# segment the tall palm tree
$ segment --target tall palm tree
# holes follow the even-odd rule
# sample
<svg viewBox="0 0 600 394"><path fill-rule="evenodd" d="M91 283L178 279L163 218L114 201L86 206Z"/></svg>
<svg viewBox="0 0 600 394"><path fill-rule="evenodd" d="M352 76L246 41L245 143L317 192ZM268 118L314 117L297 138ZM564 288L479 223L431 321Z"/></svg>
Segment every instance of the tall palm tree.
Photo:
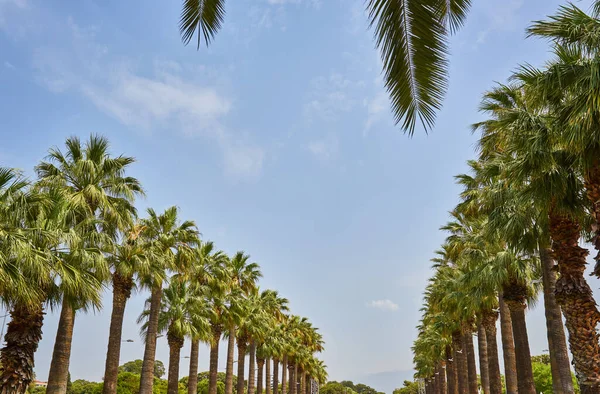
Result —
<svg viewBox="0 0 600 394"><path fill-rule="evenodd" d="M111 237L116 230L125 228L130 222L135 210L132 204L136 196L143 195L143 191L137 179L125 175L127 168L136 160L126 156L111 157L108 140L100 136L91 135L88 141L82 143L78 137L69 137L65 143L67 149L64 153L58 149L51 149L46 161L42 161L36 168L40 187L62 189L76 211L73 226L89 238L87 246L100 247L108 242L93 238L95 234ZM62 394L66 389L72 337L76 310L86 306L86 300L82 299L87 288L70 289L64 288L61 315L48 380L47 393L52 394ZM108 271L102 258L91 261L83 256L74 253L69 256L70 263L76 265L79 269L96 272L102 281Z"/></svg>
<svg viewBox="0 0 600 394"><path fill-rule="evenodd" d="M147 210L148 217L141 221L144 228L142 235L152 250L153 263L159 267L151 270L152 275L144 279L145 285L151 289L151 299L150 303L147 330L145 337L145 347L140 384L140 394L152 394L154 375L154 364L156 349L156 339L158 327L162 294L162 285L168 271L183 272L192 264L195 247L199 244L198 231L193 221L180 221L177 207L174 206L166 209L160 216L151 208Z"/></svg>
<svg viewBox="0 0 600 394"><path fill-rule="evenodd" d="M118 369L120 358L120 351L122 339L122 329L126 304L135 286L135 276L146 277L152 274L148 271L157 265L150 265L151 258L150 253L140 236L143 227L139 224L132 227L122 235L120 243L115 243L108 258L109 263L112 268L113 300L106 362L103 383L103 394L116 394L117 388Z"/></svg>
<svg viewBox="0 0 600 394"><path fill-rule="evenodd" d="M250 257L242 252L237 252L229 261L227 266L230 273L231 288L230 291L232 297L230 318L232 318L228 325L228 347L226 371L225 394L231 394L233 390L233 361L236 332L236 326L239 324L243 314L235 312L240 307L236 304L243 301L243 297L247 297L255 290L258 279L262 276L258 264L249 262ZM240 365L238 360L238 391L239 393L240 371L240 367L243 367L243 363ZM243 372L241 376L241 382L243 382Z"/></svg>
<svg viewBox="0 0 600 394"><path fill-rule="evenodd" d="M60 237L54 230L55 220L45 220L51 226L32 228L36 224L41 223L42 218L47 218L52 209L46 209L45 199L36 193L32 193L27 180L16 170L0 166L0 300L10 312L11 320L8 324L5 340L6 346L0 350L0 392L23 394L33 379L34 355L42 336L43 313L44 302L47 298L47 290L51 285L51 255L45 246L60 244ZM30 213L32 205L39 209L39 215Z"/></svg>
<svg viewBox="0 0 600 394"><path fill-rule="evenodd" d="M580 236L580 222L585 213L585 202L581 198L583 186L576 170L576 157L566 150L560 140L561 126L553 121L553 117L545 103L529 85L532 70L515 75L523 86L500 86L485 94L481 107L491 118L477 125L482 132L482 151L489 156L488 152L501 158L502 165L500 175L518 193L516 199L521 201L518 205L522 207L535 200L533 212L523 214L519 211L506 212L500 203L499 216L507 223L534 223L537 230L529 250L538 249L544 281L544 297L549 346L553 365L553 382L555 389L573 393L570 368L559 305L566 318L569 338L577 372L583 367L581 363L589 365L591 359L584 352L593 352L598 345L589 346L589 333L596 325L593 320L580 319L582 315L592 316L598 312L592 300L591 290L583 277L586 251L578 245L577 241ZM516 240L508 240L516 246L531 236L509 230ZM561 279L555 283L554 262L548 259L551 255L557 259ZM503 155L492 152L499 149ZM581 309L582 305L588 308L587 312ZM521 225L526 229L530 225Z"/></svg>
<svg viewBox="0 0 600 394"><path fill-rule="evenodd" d="M375 28L375 41L381 55L385 85L390 95L392 109L397 123L402 123L402 129L412 134L418 121L428 131L434 124L436 112L440 107L447 87L448 77L447 53L448 49L448 35L459 29L464 22L471 0L405 0L401 1L387 0L368 0L365 5L371 26ZM225 0L184 0L179 26L183 43L188 44L197 33L197 48L203 41L208 45L221 27L225 14Z"/></svg>
<svg viewBox="0 0 600 394"><path fill-rule="evenodd" d="M166 333L170 351L169 356L168 383L167 394L178 394L180 353L184 343L185 337L191 337L198 336L198 327L203 327L205 332L209 322L203 309L206 305L202 296L197 287L189 285L183 278L173 277L168 287L164 289L159 312L158 327L158 332ZM146 303L146 308L139 317L138 322L144 322L141 329L142 336L146 334L149 322L151 298Z"/></svg>
<svg viewBox="0 0 600 394"><path fill-rule="evenodd" d="M206 301L206 293L209 281L214 280L215 267L218 272L219 261L225 258L223 252L215 252L213 242L203 242L195 251L190 278L191 284L199 289L196 290L203 293ZM196 327L196 334L191 336L191 340L190 361L188 379L188 394L197 394L198 378L199 342L211 343L211 330L210 324L208 327L200 326ZM212 310L210 309L204 309L207 314L209 322ZM206 307L209 308L210 304L206 302Z"/></svg>

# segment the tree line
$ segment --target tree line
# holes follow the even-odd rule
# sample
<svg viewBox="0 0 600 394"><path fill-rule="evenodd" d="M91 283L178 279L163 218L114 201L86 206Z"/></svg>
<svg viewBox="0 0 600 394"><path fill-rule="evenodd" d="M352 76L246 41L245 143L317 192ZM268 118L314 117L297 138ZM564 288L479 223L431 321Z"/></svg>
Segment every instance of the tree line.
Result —
<svg viewBox="0 0 600 394"><path fill-rule="evenodd" d="M140 374L139 394L153 394L157 337L166 336L169 347L168 380L167 394L178 393L180 352L186 340L191 342L188 393L197 393L199 344L206 343L210 348L209 394L217 394L219 345L222 339L227 339L227 362L224 394L233 394L234 358L237 347L237 392L297 394L308 392L312 382L325 382L326 366L315 355L323 350L323 337L309 320L289 313L288 301L276 291L259 289L260 267L241 251L230 256L216 248L212 242L202 239L195 221L182 219L180 211L175 205L159 213L150 207L142 218L138 216L134 201L145 194L139 180L128 174L135 158L110 155L108 139L93 134L85 142L73 136L65 141L65 149L52 148L45 159L35 167L36 180L27 179L21 171L0 166L0 300L10 312L4 346L0 351L0 394L24 394L33 379L34 358L41 336L46 309L61 310L48 379L47 394L65 394L68 386L71 345L77 315L102 307L101 291L111 286L113 298L102 394L115 394L117 389L124 311L133 290L149 291L149 297L138 320L145 347ZM249 360L246 388L244 384L246 355Z"/></svg>
<svg viewBox="0 0 600 394"><path fill-rule="evenodd" d="M564 6L547 19L534 22L527 30L529 36L547 39L554 57L541 68L526 64L518 67L506 83L497 85L483 96L480 108L486 118L472 127L479 136L476 159L468 162L469 172L455 177L462 189L457 206L451 212L451 221L441 228L448 235L433 259L433 274L426 288L418 337L413 346L416 377L425 380L426 393L477 393L479 370L483 393L499 394L503 390L498 356L503 356L507 393L536 394L525 314L539 293L543 293L553 393L574 393L576 388L571 379L569 350L572 356L577 381L582 393L600 393L600 346L597 328L600 316L592 291L584 275L589 251L580 243L587 240L595 248L593 276L600 276L600 111L600 4L596 2L589 14L572 4ZM500 320L501 344L496 342L498 320ZM475 345L479 354L479 368L475 357ZM563 324L563 317L568 334L568 347Z"/></svg>

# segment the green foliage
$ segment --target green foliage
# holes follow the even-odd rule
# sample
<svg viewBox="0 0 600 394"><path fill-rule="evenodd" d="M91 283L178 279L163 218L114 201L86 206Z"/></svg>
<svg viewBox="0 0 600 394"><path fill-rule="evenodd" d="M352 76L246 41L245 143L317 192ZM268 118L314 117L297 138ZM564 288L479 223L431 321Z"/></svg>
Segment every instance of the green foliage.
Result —
<svg viewBox="0 0 600 394"><path fill-rule="evenodd" d="M36 387L29 389L29 394L45 394L46 392L46 388L42 386L36 386Z"/></svg>
<svg viewBox="0 0 600 394"><path fill-rule="evenodd" d="M546 394L553 394L552 385L552 379L551 368L549 364L542 363L538 362L532 362L532 366L534 378L534 382L536 390L536 392Z"/></svg>
<svg viewBox="0 0 600 394"><path fill-rule="evenodd" d="M541 354L543 355L532 356L531 359L532 362L541 363L541 364L550 365L550 356L547 354Z"/></svg>
<svg viewBox="0 0 600 394"><path fill-rule="evenodd" d="M128 362L118 367L119 373L124 372L128 372L136 374L141 375L143 361L139 359ZM160 379L161 377L165 375L165 366L160 360L156 360L154 366L154 376Z"/></svg>
<svg viewBox="0 0 600 394"><path fill-rule="evenodd" d="M362 384L355 384L350 381L343 381L341 382L331 381L323 385L320 389L320 393L323 394L384 394L378 392L374 389L366 385Z"/></svg>
<svg viewBox="0 0 600 394"><path fill-rule="evenodd" d="M79 379L72 382L71 389L71 394L100 394L102 391L102 383L90 382L85 380Z"/></svg>
<svg viewBox="0 0 600 394"><path fill-rule="evenodd" d="M403 383L403 387L399 388L396 388L393 392L393 394L418 394L418 383L412 381L408 381L406 379Z"/></svg>
<svg viewBox="0 0 600 394"><path fill-rule="evenodd" d="M203 379L199 381L198 386L197 393L200 394L208 394L209 383L209 379ZM224 394L225 392L225 384L224 382L219 380L217 383L217 394Z"/></svg>

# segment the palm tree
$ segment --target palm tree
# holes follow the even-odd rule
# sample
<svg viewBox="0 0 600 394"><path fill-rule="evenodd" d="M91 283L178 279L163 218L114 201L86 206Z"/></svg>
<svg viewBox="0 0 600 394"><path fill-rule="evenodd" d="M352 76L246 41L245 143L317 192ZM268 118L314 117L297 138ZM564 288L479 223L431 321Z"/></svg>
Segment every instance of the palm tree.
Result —
<svg viewBox="0 0 600 394"><path fill-rule="evenodd" d="M5 338L6 345L0 352L0 392L24 394L34 377L34 355L42 336L42 328L44 313L43 304L47 297L46 289L51 286L51 256L43 246L59 244L60 240L53 227L32 229L31 216L39 220L53 210L43 208L47 207L43 198L29 189L29 183L18 171L8 168L0 167L0 300L10 311L11 319L8 325ZM28 214L32 205L39 209L40 215Z"/></svg>
<svg viewBox="0 0 600 394"><path fill-rule="evenodd" d="M150 263L151 259L149 253L140 236L143 228L140 224L134 226L121 237L121 242L114 245L108 260L113 269L112 275L113 291L113 297L111 319L105 370L103 382L103 394L116 394L118 370L120 358L120 350L122 339L122 329L126 304L135 286L135 276L146 277L150 274L149 270L153 267Z"/></svg>
<svg viewBox="0 0 600 394"><path fill-rule="evenodd" d="M375 28L375 41L380 51L386 88L390 95L392 108L397 123L402 123L402 129L412 135L418 121L428 131L434 124L436 112L440 107L447 87L448 64L447 66L448 35L459 29L464 21L470 5L470 0L431 0L426 2L418 0L395 1L391 0L367 0L366 6L371 26ZM225 0L184 0L179 26L183 42L187 45L197 33L197 48L203 40L208 45L221 27L225 13Z"/></svg>
<svg viewBox="0 0 600 394"><path fill-rule="evenodd" d="M213 242L203 242L196 250L192 267L190 280L193 286L200 288L196 291L206 292L209 281L214 280L213 274L220 261L225 258L222 252L215 252ZM188 394L197 394L198 376L199 342L210 343L211 337L210 324L208 327L200 326L196 327L196 334L191 336L190 364L188 378ZM211 309L205 310L210 320ZM205 306L210 307L209 302Z"/></svg>
<svg viewBox="0 0 600 394"><path fill-rule="evenodd" d="M156 337L158 328L162 293L162 285L168 271L185 271L185 267L190 265L194 254L194 248L199 244L198 231L193 221L179 221L177 207L169 207L164 213L159 215L151 208L147 210L148 217L141 222L144 227L142 235L152 250L153 262L159 268L151 269L152 275L144 279L145 284L151 289L151 299L148 318L147 331L145 335L145 347L140 384L140 394L152 394L154 374L154 364L156 349Z"/></svg>
<svg viewBox="0 0 600 394"><path fill-rule="evenodd" d="M125 228L130 222L135 210L132 204L136 196L143 195L143 191L137 179L125 176L126 169L136 160L126 156L110 157L108 140L102 137L92 135L84 145L77 137L68 138L65 143L66 147L65 154L58 149L51 149L46 161L41 162L36 168L41 188L61 188L76 214L72 225L88 239L86 247L100 247L107 244L106 240L99 240L96 234L110 238L116 230ZM76 310L86 307L87 301L84 296L90 289L82 288L68 288L63 286L63 299L58 331L49 374L47 392L51 394L63 393L66 388L73 330ZM75 253L68 255L69 263L84 271L95 272L101 281L108 271L102 258L91 260ZM101 290L97 287L92 292Z"/></svg>
<svg viewBox="0 0 600 394"><path fill-rule="evenodd" d="M592 301L591 290L583 277L586 251L577 244L580 233L580 222L585 210L585 203L580 197L583 186L576 170L576 157L568 152L560 142L560 125L554 123L547 105L534 94L528 86L528 82L523 82L523 86L500 86L485 94L481 109L492 117L476 126L482 131L482 151L487 155L494 155L493 151L500 149L502 155L495 154L503 164L500 175L517 193L516 200L521 208L535 200L535 205L525 209L507 211L499 205L499 217L514 228L514 223L535 223L533 230L527 230L530 235L511 230L511 243L518 246L525 239L534 239L523 249L538 249L544 281L544 297L549 346L553 365L553 385L557 391L573 392L570 369L559 303L566 318L572 352L577 355L575 359L575 370L581 370L580 359L585 364L591 362L581 351L586 340L586 352L593 351L597 344L588 349L589 339L588 333L595 327L594 321L581 320L582 313L581 304L590 309L584 315L599 313ZM556 257L561 276L557 286L550 256ZM526 73L515 75L519 80L527 81L530 77ZM526 230L531 225L520 226Z"/></svg>
<svg viewBox="0 0 600 394"><path fill-rule="evenodd" d="M249 296L251 292L255 290L258 279L262 276L258 264L249 262L249 256L242 252L238 252L229 261L227 267L230 272L231 289L230 290L231 298L229 318L231 319L228 325L228 353L226 371L226 375L225 394L231 394L233 390L233 361L236 332L236 327L240 322L243 317L243 313L239 311L240 307L238 303L243 302L243 297ZM238 359L238 393L240 385L240 367L241 369L241 381L243 384L243 362L240 364Z"/></svg>
<svg viewBox="0 0 600 394"><path fill-rule="evenodd" d="M169 286L164 290L159 311L158 326L158 332L166 333L170 351L169 355L168 386L167 394L178 394L180 352L186 336L193 337L198 335L198 327L207 327L209 322L203 309L206 305L202 296L197 287L189 285L183 278L174 277L170 282ZM141 330L142 336L146 334L149 322L151 298L146 303L147 307L139 317L138 322L144 322Z"/></svg>

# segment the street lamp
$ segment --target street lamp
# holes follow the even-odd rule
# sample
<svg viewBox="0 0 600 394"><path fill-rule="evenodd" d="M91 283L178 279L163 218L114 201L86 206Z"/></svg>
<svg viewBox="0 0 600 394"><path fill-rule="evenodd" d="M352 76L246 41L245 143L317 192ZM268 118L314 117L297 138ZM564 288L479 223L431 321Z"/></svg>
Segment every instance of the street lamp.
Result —
<svg viewBox="0 0 600 394"><path fill-rule="evenodd" d="M132 339L127 339L125 340L120 341L122 342L132 343L135 341Z"/></svg>

